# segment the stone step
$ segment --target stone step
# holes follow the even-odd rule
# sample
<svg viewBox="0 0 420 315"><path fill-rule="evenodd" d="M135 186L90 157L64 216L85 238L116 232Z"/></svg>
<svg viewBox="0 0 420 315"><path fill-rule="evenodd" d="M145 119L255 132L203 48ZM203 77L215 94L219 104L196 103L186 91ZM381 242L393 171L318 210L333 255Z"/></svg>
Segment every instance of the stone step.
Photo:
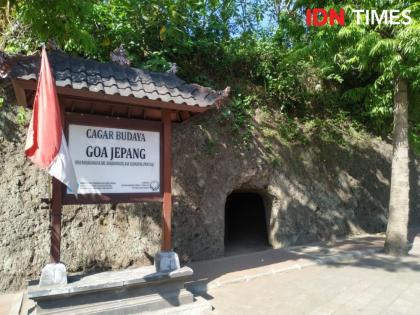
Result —
<svg viewBox="0 0 420 315"><path fill-rule="evenodd" d="M19 292L17 293L12 293L0 295L0 314L9 315L19 315L22 303L23 297L23 292Z"/></svg>
<svg viewBox="0 0 420 315"><path fill-rule="evenodd" d="M202 299L195 299L192 293L184 289L184 284L193 274L192 269L185 267L169 272L156 272L153 266L116 271L105 272L84 276L78 276L68 277L68 283L48 286L40 286L35 282L31 282L28 289L28 297L36 302L36 315L55 315L59 314L78 315L84 314L97 315L118 315L146 313L155 314L181 314L180 309L184 315L189 314L193 315L200 314L201 310L205 313L212 307Z"/></svg>

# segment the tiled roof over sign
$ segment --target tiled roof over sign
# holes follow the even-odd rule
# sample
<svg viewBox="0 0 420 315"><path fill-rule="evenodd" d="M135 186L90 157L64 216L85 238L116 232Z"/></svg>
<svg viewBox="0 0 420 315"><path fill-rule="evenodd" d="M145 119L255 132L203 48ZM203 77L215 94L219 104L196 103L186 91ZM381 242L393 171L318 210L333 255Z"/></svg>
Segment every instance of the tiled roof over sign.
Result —
<svg viewBox="0 0 420 315"><path fill-rule="evenodd" d="M215 91L209 88L203 87L196 84L189 84L173 74L153 72L126 66L121 66L112 62L103 63L89 59L85 59L68 55L57 51L53 51L48 53L50 64L54 72L57 87L68 87L79 90L84 89L93 92L101 92L110 95L114 95L129 96L141 99L144 98L193 106L206 107L214 105L225 96L226 92L222 91ZM26 57L14 58L8 77L13 79L36 80L39 72L40 56L28 56Z"/></svg>

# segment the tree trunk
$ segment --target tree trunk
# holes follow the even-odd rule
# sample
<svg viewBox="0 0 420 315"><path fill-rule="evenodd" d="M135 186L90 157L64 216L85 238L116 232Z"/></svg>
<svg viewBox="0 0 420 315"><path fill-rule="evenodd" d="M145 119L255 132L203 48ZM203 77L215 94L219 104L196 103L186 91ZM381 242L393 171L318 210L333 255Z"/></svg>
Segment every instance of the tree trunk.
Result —
<svg viewBox="0 0 420 315"><path fill-rule="evenodd" d="M409 213L409 156L408 133L408 99L407 84L405 80L398 78L396 81L394 95L394 115L393 138L393 155L392 162L391 183L388 221L386 233L386 239L384 249L386 253L397 256L408 254L408 241L407 241Z"/></svg>

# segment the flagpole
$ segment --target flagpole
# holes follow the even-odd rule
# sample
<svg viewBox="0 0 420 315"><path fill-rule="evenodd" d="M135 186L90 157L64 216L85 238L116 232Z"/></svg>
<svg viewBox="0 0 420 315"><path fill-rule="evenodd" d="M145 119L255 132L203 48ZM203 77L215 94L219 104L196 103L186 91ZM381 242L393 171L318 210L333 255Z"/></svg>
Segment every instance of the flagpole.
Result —
<svg viewBox="0 0 420 315"><path fill-rule="evenodd" d="M62 202L62 183L66 185L77 196L77 180L74 168L63 131L63 108L60 106L53 73L50 66L46 50L43 46L41 56L41 61L36 92L33 105L31 121L28 130L25 147L25 153L33 162L52 176L52 186L50 214L51 234L50 255L51 263L46 265L41 271L40 286L46 285L67 283L67 275L65 266L60 261Z"/></svg>
<svg viewBox="0 0 420 315"><path fill-rule="evenodd" d="M61 228L62 206L62 186L60 181L53 177L52 180L52 189L51 212L51 240L50 255L52 263L59 263L61 258Z"/></svg>

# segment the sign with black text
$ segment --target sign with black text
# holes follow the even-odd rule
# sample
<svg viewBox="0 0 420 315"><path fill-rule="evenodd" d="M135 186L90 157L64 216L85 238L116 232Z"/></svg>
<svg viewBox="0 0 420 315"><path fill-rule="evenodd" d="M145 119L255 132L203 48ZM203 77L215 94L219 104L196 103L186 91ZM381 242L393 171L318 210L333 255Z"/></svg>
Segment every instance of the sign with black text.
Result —
<svg viewBox="0 0 420 315"><path fill-rule="evenodd" d="M69 149L74 165L78 182L78 194L118 194L159 193L161 185L161 154L160 131L129 129L75 124L69 123L68 132Z"/></svg>

